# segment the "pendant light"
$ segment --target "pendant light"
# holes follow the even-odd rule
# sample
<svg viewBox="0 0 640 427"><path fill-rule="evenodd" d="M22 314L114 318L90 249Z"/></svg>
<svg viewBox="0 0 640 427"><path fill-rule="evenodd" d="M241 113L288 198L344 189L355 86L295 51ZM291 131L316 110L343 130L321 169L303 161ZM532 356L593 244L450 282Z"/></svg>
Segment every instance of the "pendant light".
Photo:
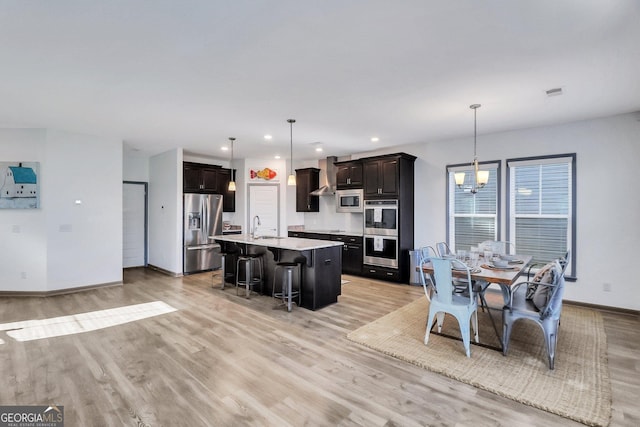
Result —
<svg viewBox="0 0 640 427"><path fill-rule="evenodd" d="M477 114L477 109L481 107L481 104L473 104L469 107L474 110L474 158L472 163L473 169L473 174L472 176L473 182L470 193L475 194L488 183L489 177L489 171L481 171L479 168L476 151L477 143L477 122L476 118ZM454 175L455 182L459 189L463 187L465 176L465 172L456 172Z"/></svg>
<svg viewBox="0 0 640 427"><path fill-rule="evenodd" d="M234 142L236 138L232 137L229 137L230 142L231 146L231 159L230 163L231 175L230 180L228 186L228 191L232 191L234 192L236 191L236 187L235 176L233 165L234 155Z"/></svg>
<svg viewBox="0 0 640 427"><path fill-rule="evenodd" d="M290 174L288 177L287 184L290 186L295 186L296 184L296 177L293 173L293 154L292 129L293 123L297 122L296 121L295 119L288 119L287 121L290 125L290 151L291 149L290 160L291 164L290 169Z"/></svg>

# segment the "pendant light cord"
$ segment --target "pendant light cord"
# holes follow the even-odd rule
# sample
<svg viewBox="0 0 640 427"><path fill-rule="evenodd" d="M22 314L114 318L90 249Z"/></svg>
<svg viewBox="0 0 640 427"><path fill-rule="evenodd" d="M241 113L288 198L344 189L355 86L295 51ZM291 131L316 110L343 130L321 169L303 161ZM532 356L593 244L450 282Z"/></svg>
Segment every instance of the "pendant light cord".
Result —
<svg viewBox="0 0 640 427"><path fill-rule="evenodd" d="M292 143L292 127L294 122L295 124L295 119L290 119L286 120L290 123L290 175L293 175L293 154Z"/></svg>

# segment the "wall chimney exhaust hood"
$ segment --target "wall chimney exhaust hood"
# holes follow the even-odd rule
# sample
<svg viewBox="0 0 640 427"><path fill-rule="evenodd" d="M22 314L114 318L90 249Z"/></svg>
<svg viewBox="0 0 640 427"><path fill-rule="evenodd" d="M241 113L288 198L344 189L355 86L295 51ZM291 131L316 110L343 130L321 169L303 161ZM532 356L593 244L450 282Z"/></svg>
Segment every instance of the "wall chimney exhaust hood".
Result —
<svg viewBox="0 0 640 427"><path fill-rule="evenodd" d="M336 188L336 170L334 164L337 160L337 156L330 156L323 160L319 160L319 168L325 172L325 184L318 189L311 192L310 195L317 196L334 196ZM322 167L324 162L324 168Z"/></svg>

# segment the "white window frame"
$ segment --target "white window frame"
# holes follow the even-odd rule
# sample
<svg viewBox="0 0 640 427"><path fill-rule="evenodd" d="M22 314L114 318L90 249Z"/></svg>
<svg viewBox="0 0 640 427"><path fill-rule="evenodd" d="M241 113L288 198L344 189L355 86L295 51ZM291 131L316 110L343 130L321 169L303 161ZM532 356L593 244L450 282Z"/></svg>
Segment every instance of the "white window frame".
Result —
<svg viewBox="0 0 640 427"><path fill-rule="evenodd" d="M575 280L576 274L576 157L575 153L567 154L511 159L507 159L507 195L508 199L507 210L507 240L511 241L516 246L515 250L518 254L516 228L516 218L566 218L567 222L566 249L570 251L570 262L565 273L565 277L569 280ZM568 180L568 189L569 197L567 209L567 214L516 214L515 211L516 206L515 199L517 189L515 187L515 173L517 167L528 166L538 166L546 164L565 164L569 167Z"/></svg>
<svg viewBox="0 0 640 427"><path fill-rule="evenodd" d="M479 170L495 170L496 187L496 200L495 213L491 214L483 214L479 213L467 214L455 214L455 203L456 185L454 177L454 173L463 171L467 174L473 173L473 166L470 164L465 164L447 165L447 188L446 192L447 198L447 242L451 249L455 251L457 247L456 240L455 219L463 217L470 218L494 218L494 233L493 240L500 240L500 206L501 202L500 198L501 190L501 160L479 162ZM487 191L486 187L478 190L478 192ZM468 197L476 197L469 193ZM457 248L468 250L465 246L464 248Z"/></svg>

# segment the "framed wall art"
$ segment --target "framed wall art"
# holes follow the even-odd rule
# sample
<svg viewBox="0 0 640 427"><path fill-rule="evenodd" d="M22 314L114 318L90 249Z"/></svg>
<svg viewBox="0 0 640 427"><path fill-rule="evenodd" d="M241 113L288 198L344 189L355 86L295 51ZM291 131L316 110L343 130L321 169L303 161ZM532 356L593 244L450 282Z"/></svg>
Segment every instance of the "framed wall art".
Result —
<svg viewBox="0 0 640 427"><path fill-rule="evenodd" d="M39 208L40 197L39 196L39 162L0 162L0 209L35 209Z"/></svg>

